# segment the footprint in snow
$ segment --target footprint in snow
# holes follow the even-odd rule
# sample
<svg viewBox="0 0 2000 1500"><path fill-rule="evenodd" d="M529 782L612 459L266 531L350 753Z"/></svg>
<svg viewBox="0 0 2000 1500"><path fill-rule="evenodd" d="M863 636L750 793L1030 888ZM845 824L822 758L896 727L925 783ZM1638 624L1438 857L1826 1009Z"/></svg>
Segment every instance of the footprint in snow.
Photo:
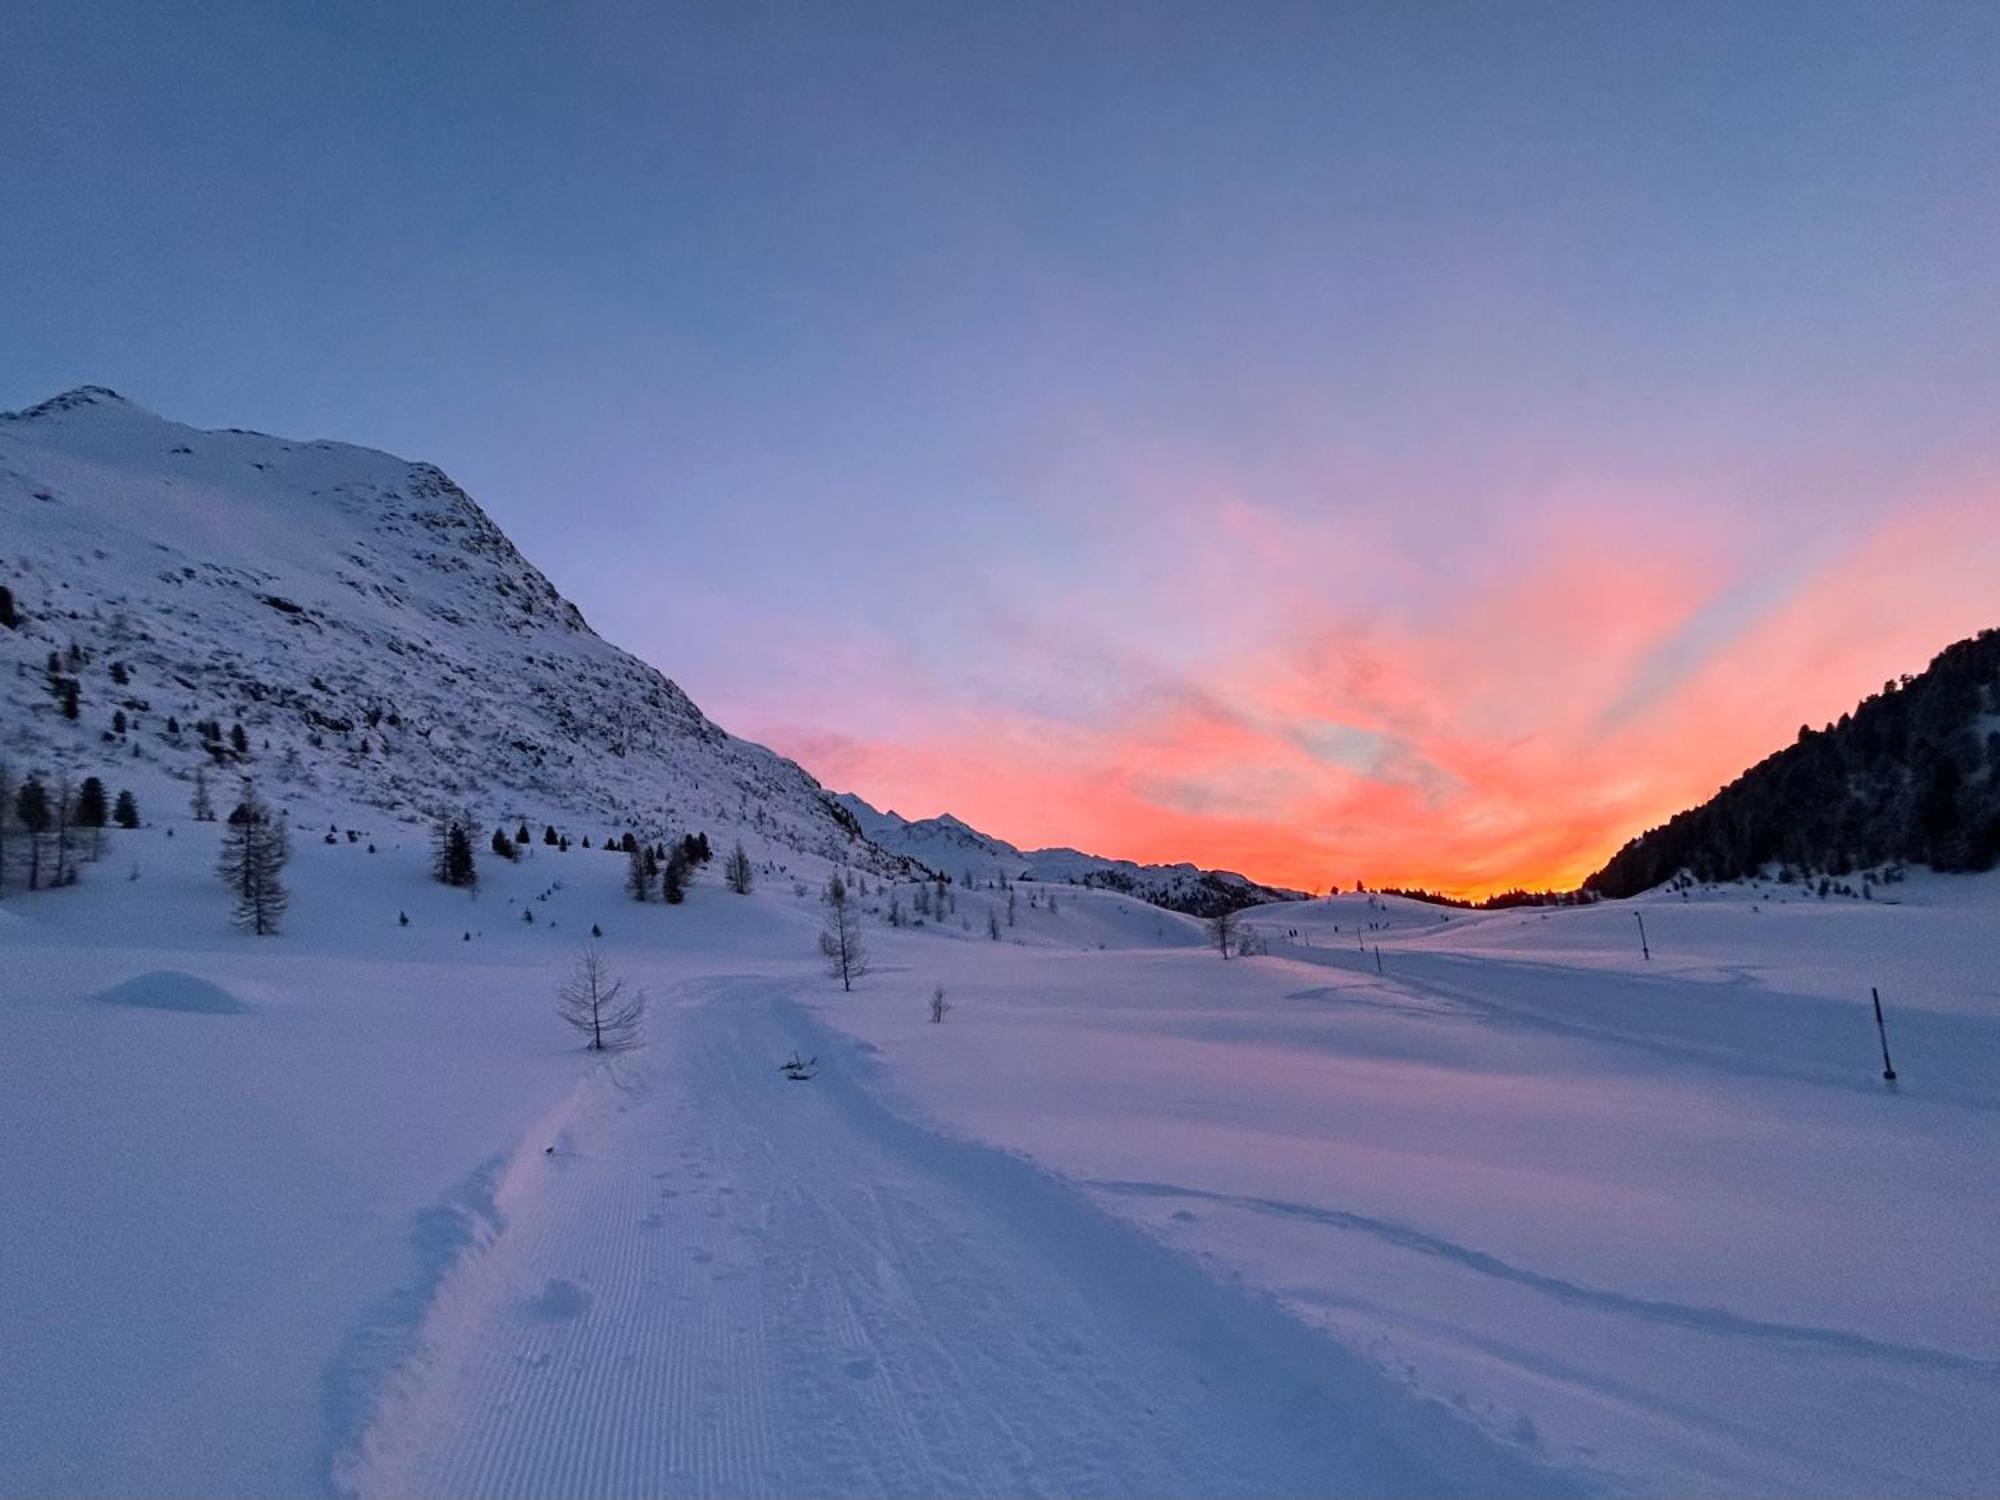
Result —
<svg viewBox="0 0 2000 1500"><path fill-rule="evenodd" d="M1170 1216L1174 1222L1185 1223L1197 1222L1197 1215L1187 1210L1177 1210Z"/></svg>
<svg viewBox="0 0 2000 1500"><path fill-rule="evenodd" d="M695 1264L710 1264L714 1258L711 1252L704 1249L696 1249L692 1254L692 1259Z"/></svg>
<svg viewBox="0 0 2000 1500"><path fill-rule="evenodd" d="M841 1367L846 1375L857 1380L870 1378L875 1374L877 1366L874 1358L862 1357L847 1362Z"/></svg>

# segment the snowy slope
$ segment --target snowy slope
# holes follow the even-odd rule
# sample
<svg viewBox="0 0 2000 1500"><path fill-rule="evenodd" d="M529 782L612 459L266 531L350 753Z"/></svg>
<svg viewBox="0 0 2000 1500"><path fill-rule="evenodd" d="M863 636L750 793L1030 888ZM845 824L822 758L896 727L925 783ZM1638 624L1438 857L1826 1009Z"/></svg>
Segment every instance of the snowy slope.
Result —
<svg viewBox="0 0 2000 1500"><path fill-rule="evenodd" d="M885 850L908 857L952 879L975 883L1004 879L1087 885L1124 892L1167 909L1205 915L1220 910L1297 897L1299 893L1262 886L1232 871L1205 871L1193 864L1145 865L1060 847L1023 851L1003 840L975 829L950 814L919 820L906 819L894 811L881 812L854 793L841 793L836 796L870 840Z"/></svg>
<svg viewBox="0 0 2000 1500"><path fill-rule="evenodd" d="M0 751L20 773L61 763L141 788L144 806L187 800L172 783L207 762L225 795L235 772L254 774L297 811L363 805L421 818L443 801L471 804L492 823L580 823L580 832L747 829L752 844L886 867L806 772L771 751L725 734L659 671L606 643L453 482L436 468L333 442L295 442L242 431L204 432L163 420L100 388L85 387L23 412L0 415L0 571L25 619L0 635ZM245 727L250 755L218 764L193 731L198 719ZM61 716L59 676L78 682L78 719Z"/></svg>
<svg viewBox="0 0 2000 1500"><path fill-rule="evenodd" d="M211 868L218 829L169 808L153 827L116 832L82 886L0 901L0 1238L10 1278L0 1329L0 1494L1437 1493L1980 1494L2000 1463L2000 1306L1992 1276L2000 1131L2000 878L1913 878L1891 902L1821 901L1747 888L1544 912L1453 913L1364 894L1256 910L1271 956L1220 961L1193 920L1107 892L1027 887L997 941L980 930L1006 892L952 890L946 919L889 929L882 883L867 879L869 973L846 995L813 957L818 901L776 877L742 899L705 879L682 908L629 903L618 858L579 849L489 865L476 895L428 881L422 833L379 817L365 844L301 842L284 936L237 935ZM611 963L654 997L651 1045L605 1066L574 1049L549 1000L593 922ZM1900 1088L1882 1086L1867 987L1888 1000ZM786 1083L775 1066L794 1047L820 1059L814 1082ZM936 984L954 1005L944 1025L927 1019Z"/></svg>

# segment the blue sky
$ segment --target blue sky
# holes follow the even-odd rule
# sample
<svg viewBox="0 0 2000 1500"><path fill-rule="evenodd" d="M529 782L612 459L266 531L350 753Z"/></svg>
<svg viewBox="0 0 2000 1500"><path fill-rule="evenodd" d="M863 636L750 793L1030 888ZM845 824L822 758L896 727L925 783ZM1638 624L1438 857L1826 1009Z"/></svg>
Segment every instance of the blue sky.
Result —
<svg viewBox="0 0 2000 1500"><path fill-rule="evenodd" d="M661 665L728 725L800 754L827 779L917 814L949 809L1010 836L1229 862L1288 877L1350 849L1396 877L1474 884L1585 868L1641 820L1703 793L1789 721L1818 717L1990 617L2000 578L1991 523L2000 352L2000 9L1977 5L666 6L651 4L27 4L0 17L0 406L94 381L185 421L345 439L439 462L466 486L607 635ZM1890 581L1889 622L1848 642L1835 586L1902 532L1950 524L1960 556ZM1714 673L1755 663L1768 713L1716 733ZM1581 831L1551 811L1584 763L1600 818ZM1389 867L1414 825L1455 864ZM1657 775L1627 787L1638 746L1660 747Z"/></svg>

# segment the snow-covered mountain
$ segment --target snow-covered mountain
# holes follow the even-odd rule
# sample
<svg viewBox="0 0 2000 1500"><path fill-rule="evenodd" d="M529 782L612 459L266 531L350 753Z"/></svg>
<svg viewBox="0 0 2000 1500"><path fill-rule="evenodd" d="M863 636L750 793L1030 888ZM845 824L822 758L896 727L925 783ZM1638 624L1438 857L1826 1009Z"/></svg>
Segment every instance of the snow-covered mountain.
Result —
<svg viewBox="0 0 2000 1500"><path fill-rule="evenodd" d="M955 880L988 881L1000 878L1083 885L1123 892L1168 909L1202 915L1274 901L1297 899L1302 893L1263 886L1235 872L1203 870L1193 864L1147 865L1089 854L1065 846L1024 851L1006 841L980 831L949 814L915 820L877 809L856 794L840 792L834 799L854 816L861 833L881 849L916 861Z"/></svg>
<svg viewBox="0 0 2000 1500"><path fill-rule="evenodd" d="M565 821L584 833L737 829L757 849L798 851L886 870L897 863L866 844L849 814L794 762L724 732L660 671L604 641L464 492L436 467L345 444L191 428L155 416L101 387L84 387L24 411L0 414L0 583L11 595L12 628L0 607L0 753L18 773L58 766L185 800L176 786L206 764L222 797L239 769L296 810L362 805L421 820L443 802L472 805L490 823Z"/></svg>

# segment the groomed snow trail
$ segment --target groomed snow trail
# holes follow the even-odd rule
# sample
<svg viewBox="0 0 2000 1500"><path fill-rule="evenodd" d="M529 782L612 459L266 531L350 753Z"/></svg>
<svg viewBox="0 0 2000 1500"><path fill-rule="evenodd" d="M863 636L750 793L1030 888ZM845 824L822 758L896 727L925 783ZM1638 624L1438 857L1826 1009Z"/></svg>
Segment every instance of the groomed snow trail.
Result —
<svg viewBox="0 0 2000 1500"><path fill-rule="evenodd" d="M378 1495L877 1494L1198 1494L1569 1493L1579 1487L1396 1386L1365 1361L1092 1206L1079 1191L1015 1156L927 1131L882 1104L864 1051L822 1029L771 980L710 980L656 1013L652 1046L587 1076L549 1140L524 1141L498 1193L502 1228L437 1289L419 1352L335 1473L341 1489ZM794 1047L822 1059L814 1081L788 1082L778 1068Z"/></svg>

